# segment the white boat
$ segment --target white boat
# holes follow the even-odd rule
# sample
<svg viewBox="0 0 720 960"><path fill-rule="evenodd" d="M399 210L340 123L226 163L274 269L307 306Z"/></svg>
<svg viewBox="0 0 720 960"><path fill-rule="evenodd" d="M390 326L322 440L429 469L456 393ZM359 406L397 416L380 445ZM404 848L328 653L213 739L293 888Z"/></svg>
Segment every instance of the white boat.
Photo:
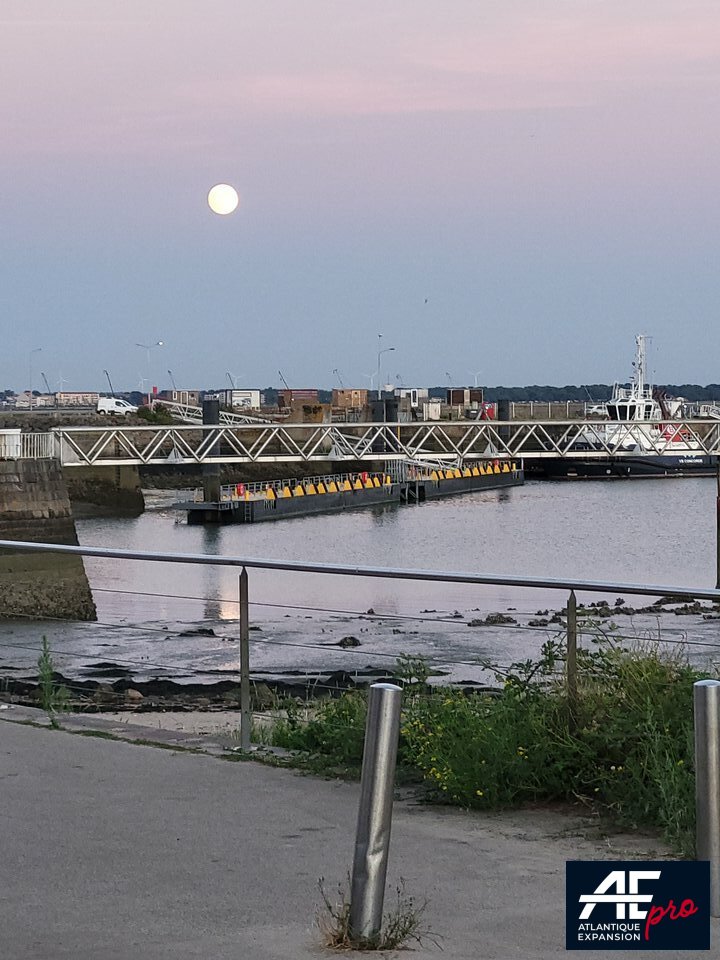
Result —
<svg viewBox="0 0 720 960"><path fill-rule="evenodd" d="M628 383L614 383L611 399L606 404L606 420L588 428L577 448L607 452L607 458L556 461L548 472L557 477L598 477L665 476L683 474L713 473L717 466L717 458L704 453L702 444L691 428L682 423L689 413L682 398L672 398L651 384L647 375L647 335L637 335L633 375ZM628 455L637 453L637 458Z"/></svg>

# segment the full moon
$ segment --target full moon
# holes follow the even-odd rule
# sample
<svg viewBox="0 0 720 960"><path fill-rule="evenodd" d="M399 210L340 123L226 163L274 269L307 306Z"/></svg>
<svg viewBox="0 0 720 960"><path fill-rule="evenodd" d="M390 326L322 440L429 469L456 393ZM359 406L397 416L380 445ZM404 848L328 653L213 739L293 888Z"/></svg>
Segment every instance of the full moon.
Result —
<svg viewBox="0 0 720 960"><path fill-rule="evenodd" d="M227 215L235 211L239 202L239 197L237 191L230 185L224 183L220 183L212 187L208 194L207 201L210 208L215 214L222 215Z"/></svg>

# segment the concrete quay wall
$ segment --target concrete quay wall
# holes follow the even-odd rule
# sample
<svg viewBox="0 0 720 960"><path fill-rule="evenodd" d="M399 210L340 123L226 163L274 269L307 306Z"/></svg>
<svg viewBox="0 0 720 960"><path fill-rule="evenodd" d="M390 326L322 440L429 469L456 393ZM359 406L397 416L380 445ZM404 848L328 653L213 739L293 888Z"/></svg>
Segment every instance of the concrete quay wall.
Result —
<svg viewBox="0 0 720 960"><path fill-rule="evenodd" d="M94 466L68 467L63 471L68 493L76 517L85 518L91 516L139 516L144 510L145 503L141 487L138 467L134 465Z"/></svg>
<svg viewBox="0 0 720 960"><path fill-rule="evenodd" d="M44 617L81 620L96 620L96 610L81 557L5 550L0 550L0 619ZM8 540L74 544L78 542L69 496L59 464L51 460L0 460L0 538Z"/></svg>

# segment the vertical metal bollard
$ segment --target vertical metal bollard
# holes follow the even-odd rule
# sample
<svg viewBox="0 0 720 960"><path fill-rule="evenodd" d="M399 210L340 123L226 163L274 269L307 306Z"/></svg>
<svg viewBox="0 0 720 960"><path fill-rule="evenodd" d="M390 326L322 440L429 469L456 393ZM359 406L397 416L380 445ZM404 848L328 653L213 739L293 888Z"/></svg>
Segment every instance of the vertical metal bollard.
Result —
<svg viewBox="0 0 720 960"><path fill-rule="evenodd" d="M249 667L249 612L248 589L248 577L247 570L243 567L239 580L239 613L240 665L241 687L240 694L241 716L241 750L250 752L251 746L251 727L252 719L250 698Z"/></svg>
<svg viewBox="0 0 720 960"><path fill-rule="evenodd" d="M720 589L720 461L718 464L716 502L716 589Z"/></svg>
<svg viewBox="0 0 720 960"><path fill-rule="evenodd" d="M696 859L710 861L711 888L710 893L710 912L713 917L720 917L720 680L703 680L694 683L695 770L696 774Z"/></svg>
<svg viewBox="0 0 720 960"><path fill-rule="evenodd" d="M567 610L567 638L566 661L566 676L568 703L572 727L575 723L577 707L577 605L575 592L571 591L568 599Z"/></svg>
<svg viewBox="0 0 720 960"><path fill-rule="evenodd" d="M393 789L399 736L402 690L399 686L388 683L377 683L370 686L361 779L361 787L351 886L350 933L355 941L372 940L380 933L381 927L392 818Z"/></svg>

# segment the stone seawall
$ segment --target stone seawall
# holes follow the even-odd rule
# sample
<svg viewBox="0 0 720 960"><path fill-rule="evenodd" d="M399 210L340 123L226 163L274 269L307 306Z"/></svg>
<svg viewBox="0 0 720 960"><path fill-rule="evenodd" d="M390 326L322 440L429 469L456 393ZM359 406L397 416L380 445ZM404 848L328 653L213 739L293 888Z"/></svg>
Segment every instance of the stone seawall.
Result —
<svg viewBox="0 0 720 960"><path fill-rule="evenodd" d="M0 619L44 617L80 620L96 620L96 610L81 557L42 553L26 553L0 549ZM69 544L78 543L70 502L60 466L53 460L0 460L0 539Z"/></svg>
<svg viewBox="0 0 720 960"><path fill-rule="evenodd" d="M140 485L138 467L134 465L66 467L64 473L67 489L76 518L84 518L90 516L139 516L144 510L144 498Z"/></svg>

